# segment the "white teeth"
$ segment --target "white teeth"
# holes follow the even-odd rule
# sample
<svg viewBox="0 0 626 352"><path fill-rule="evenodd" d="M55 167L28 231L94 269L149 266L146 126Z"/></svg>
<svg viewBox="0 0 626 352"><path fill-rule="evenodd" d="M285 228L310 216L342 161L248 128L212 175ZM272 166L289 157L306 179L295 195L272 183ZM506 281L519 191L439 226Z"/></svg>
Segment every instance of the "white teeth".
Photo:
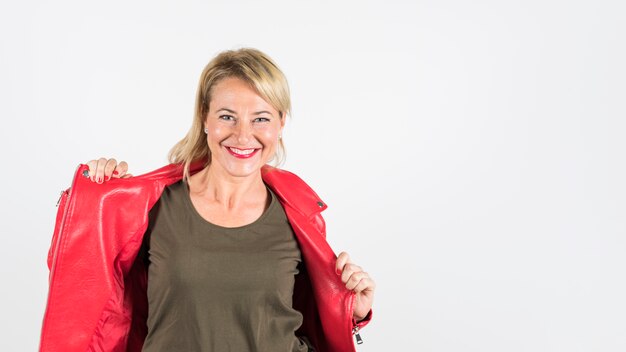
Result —
<svg viewBox="0 0 626 352"><path fill-rule="evenodd" d="M252 153L256 149L239 149L231 147L229 149L235 153L237 154L244 155L248 155Z"/></svg>

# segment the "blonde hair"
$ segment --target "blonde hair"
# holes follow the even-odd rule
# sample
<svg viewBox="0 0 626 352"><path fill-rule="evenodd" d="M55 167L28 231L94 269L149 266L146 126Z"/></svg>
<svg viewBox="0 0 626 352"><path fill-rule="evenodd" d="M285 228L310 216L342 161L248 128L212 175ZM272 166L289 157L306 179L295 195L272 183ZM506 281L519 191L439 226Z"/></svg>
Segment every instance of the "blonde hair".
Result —
<svg viewBox="0 0 626 352"><path fill-rule="evenodd" d="M204 122L209 109L213 87L223 79L234 77L249 83L257 91L259 95L280 113L280 118L284 119L291 114L291 106L289 89L287 81L283 73L272 59L261 51L251 48L243 48L236 50L223 51L210 61L204 69L200 78L196 96L195 109L192 125L186 136L175 145L170 151L168 157L170 163L182 164L184 171L184 179L188 178L191 163L204 161L206 166L210 164L211 158L204 131ZM282 139L280 137L276 153L271 160L277 165L281 165L285 157L285 149Z"/></svg>

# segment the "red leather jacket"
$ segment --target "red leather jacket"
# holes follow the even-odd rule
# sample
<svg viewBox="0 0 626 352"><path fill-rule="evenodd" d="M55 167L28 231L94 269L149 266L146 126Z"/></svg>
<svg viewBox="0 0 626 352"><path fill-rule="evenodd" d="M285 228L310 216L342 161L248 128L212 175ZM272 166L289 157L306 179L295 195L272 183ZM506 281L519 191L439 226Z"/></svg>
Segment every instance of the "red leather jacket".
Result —
<svg viewBox="0 0 626 352"><path fill-rule="evenodd" d="M147 269L142 260L136 260L148 222L148 212L159 198L164 188L182 178L182 166L169 165L149 173L128 179L113 179L103 184L96 184L86 177L88 166L80 165L73 179L72 186L61 195L51 247L48 255L49 277L49 290L40 343L40 351L82 352L87 351L140 351L147 332L146 319L148 310L146 293ZM356 333L359 341L358 330L371 320L371 310L363 321L356 323L352 317L355 294L345 288L335 270L336 255L325 240L325 224L320 212L327 207L309 186L294 174L265 165L262 169L263 180L277 195L286 213L300 247L305 268L296 276L293 304L303 315L303 324L296 334L306 336L320 352L355 351L352 335ZM197 164L192 167L192 173L203 167Z"/></svg>

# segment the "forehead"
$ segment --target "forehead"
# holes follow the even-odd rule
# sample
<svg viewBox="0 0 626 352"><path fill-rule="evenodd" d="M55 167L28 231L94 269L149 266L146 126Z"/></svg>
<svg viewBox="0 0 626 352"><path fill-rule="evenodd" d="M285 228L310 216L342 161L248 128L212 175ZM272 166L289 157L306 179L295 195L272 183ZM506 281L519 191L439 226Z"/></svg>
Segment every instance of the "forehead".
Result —
<svg viewBox="0 0 626 352"><path fill-rule="evenodd" d="M256 109L260 108L267 109L271 109L275 111L272 106L261 97L256 90L247 82L239 78L229 77L220 81L213 86L211 93L210 110L220 109L225 107L233 109L242 109L249 108Z"/></svg>

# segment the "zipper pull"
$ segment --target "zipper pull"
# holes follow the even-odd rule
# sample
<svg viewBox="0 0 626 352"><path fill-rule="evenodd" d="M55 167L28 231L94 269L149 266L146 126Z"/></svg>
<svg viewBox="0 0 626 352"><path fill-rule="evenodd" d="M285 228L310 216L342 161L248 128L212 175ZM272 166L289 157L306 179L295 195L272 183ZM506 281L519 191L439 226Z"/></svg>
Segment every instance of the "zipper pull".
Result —
<svg viewBox="0 0 626 352"><path fill-rule="evenodd" d="M355 336L356 340L359 345L363 343L363 341L359 333L358 334L359 328L360 327L356 326L353 329L353 335Z"/></svg>

